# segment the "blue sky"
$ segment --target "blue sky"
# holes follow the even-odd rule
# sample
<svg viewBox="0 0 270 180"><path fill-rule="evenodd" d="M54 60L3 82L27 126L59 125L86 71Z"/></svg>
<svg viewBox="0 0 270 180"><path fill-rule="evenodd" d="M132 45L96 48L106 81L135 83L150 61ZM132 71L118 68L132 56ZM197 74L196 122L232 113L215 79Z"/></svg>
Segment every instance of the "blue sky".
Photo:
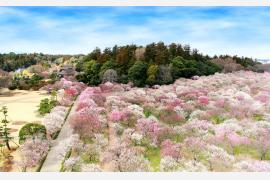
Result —
<svg viewBox="0 0 270 180"><path fill-rule="evenodd" d="M123 45L134 43L140 45L144 45L153 42L163 41L168 44L172 42L188 44L206 54L212 55L217 54L227 54L245 56L263 59L270 59L270 7L0 7L0 52L15 52L19 53L26 52L40 52L54 54L69 54L88 53L97 46L102 48L107 47L111 47L115 44Z"/></svg>

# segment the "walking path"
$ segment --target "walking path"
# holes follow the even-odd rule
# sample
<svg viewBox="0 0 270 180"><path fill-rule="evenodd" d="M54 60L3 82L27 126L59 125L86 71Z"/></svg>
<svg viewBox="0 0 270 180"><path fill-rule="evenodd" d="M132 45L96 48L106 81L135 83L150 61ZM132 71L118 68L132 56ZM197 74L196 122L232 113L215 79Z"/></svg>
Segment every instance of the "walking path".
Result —
<svg viewBox="0 0 270 180"><path fill-rule="evenodd" d="M72 129L70 126L69 121L70 117L69 115L73 113L75 111L76 105L76 100L72 107L70 113L66 116L68 116L58 136L56 140L53 141L51 148L41 169L40 172L59 172L61 168L62 164L62 161L64 160L64 156L61 160L58 156L57 151L60 142L68 138L72 135Z"/></svg>
<svg viewBox="0 0 270 180"><path fill-rule="evenodd" d="M113 127L112 128L113 124L112 122L108 122L108 126L109 126L108 130L109 134L109 139L108 139L109 141L107 149L102 153L101 151L101 155L102 157L104 152L104 154L106 153L112 149L118 142L119 144L119 139L118 141L116 133ZM107 162L105 163L100 165L103 171L108 172L112 172L114 169L114 163L112 162Z"/></svg>

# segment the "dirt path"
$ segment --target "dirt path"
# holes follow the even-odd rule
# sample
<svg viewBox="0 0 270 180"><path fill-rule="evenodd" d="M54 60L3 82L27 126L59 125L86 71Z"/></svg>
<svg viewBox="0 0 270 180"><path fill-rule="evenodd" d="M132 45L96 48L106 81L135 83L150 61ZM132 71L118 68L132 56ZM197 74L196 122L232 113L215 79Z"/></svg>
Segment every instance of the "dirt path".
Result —
<svg viewBox="0 0 270 180"><path fill-rule="evenodd" d="M76 105L76 100L74 104L75 105L73 105L69 114L68 115L67 119L64 124L56 140L53 141L52 146L40 171L41 172L58 172L60 171L62 162L64 158L62 159L59 158L57 152L58 147L60 142L71 136L73 132L72 133L72 128L70 127L69 120L69 115L73 113L75 111Z"/></svg>
<svg viewBox="0 0 270 180"><path fill-rule="evenodd" d="M116 133L113 127L113 123L112 122L108 122L109 129L108 127L109 135L109 139L108 137L109 142L107 148L104 152L105 154L107 151L111 151L109 150L114 146L116 146L114 145L120 142L118 141ZM108 172L112 172L113 170L112 166L114 165L109 162L107 163L101 164L101 166L102 170ZM102 157L102 152L101 155Z"/></svg>

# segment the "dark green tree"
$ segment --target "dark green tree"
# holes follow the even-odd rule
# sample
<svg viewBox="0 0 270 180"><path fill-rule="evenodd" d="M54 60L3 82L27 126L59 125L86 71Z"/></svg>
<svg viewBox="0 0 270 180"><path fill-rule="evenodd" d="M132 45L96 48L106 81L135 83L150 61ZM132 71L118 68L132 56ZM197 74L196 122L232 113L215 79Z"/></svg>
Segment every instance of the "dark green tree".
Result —
<svg viewBox="0 0 270 180"><path fill-rule="evenodd" d="M175 43L171 43L169 46L169 59L171 60L177 56L177 45Z"/></svg>
<svg viewBox="0 0 270 180"><path fill-rule="evenodd" d="M94 60L92 60L90 61L85 63L83 68L85 73L80 76L79 77L80 80L85 83L89 85L97 85L101 83L101 81L99 77L99 74L101 65Z"/></svg>
<svg viewBox="0 0 270 180"><path fill-rule="evenodd" d="M157 43L155 50L156 54L155 56L154 63L158 64L159 65L164 64L168 64L169 62L169 52L167 46L164 46L166 45L162 42L158 42L160 43Z"/></svg>
<svg viewBox="0 0 270 180"><path fill-rule="evenodd" d="M142 61L138 61L129 69L128 73L128 76L129 80L133 82L135 86L144 86L146 81L147 73L147 63L146 63Z"/></svg>
<svg viewBox="0 0 270 180"><path fill-rule="evenodd" d="M150 43L152 44L146 45L144 56L144 58L145 62L149 63L150 62L154 62L156 54L155 43Z"/></svg>
<svg viewBox="0 0 270 180"><path fill-rule="evenodd" d="M182 57L178 56L174 58L171 62L171 66L173 79L176 79L182 76L182 73L181 71L184 67L185 69L185 66L184 61L185 61Z"/></svg>

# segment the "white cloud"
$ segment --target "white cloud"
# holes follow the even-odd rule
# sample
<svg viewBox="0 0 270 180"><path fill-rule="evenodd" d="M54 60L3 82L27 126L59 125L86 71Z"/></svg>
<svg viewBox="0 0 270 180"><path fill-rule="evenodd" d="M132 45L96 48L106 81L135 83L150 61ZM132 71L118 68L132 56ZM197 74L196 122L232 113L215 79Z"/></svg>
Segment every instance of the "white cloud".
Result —
<svg viewBox="0 0 270 180"><path fill-rule="evenodd" d="M129 7L113 8L110 10L95 12L87 12L87 7L76 15L66 14L68 15L55 14L49 11L40 13L30 10L21 9L20 7L14 8L0 7L0 48L1 52L41 52L53 54L68 54L87 53L95 47L110 47L116 44L122 45L134 43L140 45L144 45L152 42L163 41L167 43L174 42L188 44L206 54L228 54L253 57L263 59L270 58L268 51L270 48L270 24L266 21L266 17L270 17L270 13L265 10L254 14L253 9L241 10L228 8L230 15L218 15L218 17L210 17L206 12L216 8L211 7L199 8L187 8L180 12L181 7L176 7L172 8L166 7L155 8ZM129 22L131 16L139 18ZM76 8L67 8L68 11L75 11Z"/></svg>

